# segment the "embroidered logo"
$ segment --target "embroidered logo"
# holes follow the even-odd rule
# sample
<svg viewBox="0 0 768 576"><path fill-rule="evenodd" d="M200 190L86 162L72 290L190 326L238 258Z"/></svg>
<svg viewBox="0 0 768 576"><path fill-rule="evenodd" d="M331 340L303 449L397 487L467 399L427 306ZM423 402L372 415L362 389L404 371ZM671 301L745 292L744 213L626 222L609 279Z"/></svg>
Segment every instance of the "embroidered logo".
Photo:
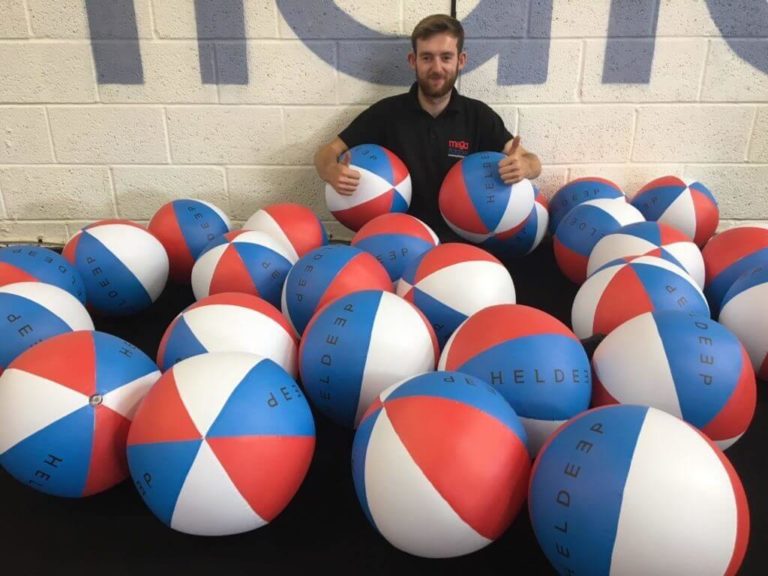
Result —
<svg viewBox="0 0 768 576"><path fill-rule="evenodd" d="M448 156L464 158L469 152L470 144L468 141L460 140L448 140Z"/></svg>

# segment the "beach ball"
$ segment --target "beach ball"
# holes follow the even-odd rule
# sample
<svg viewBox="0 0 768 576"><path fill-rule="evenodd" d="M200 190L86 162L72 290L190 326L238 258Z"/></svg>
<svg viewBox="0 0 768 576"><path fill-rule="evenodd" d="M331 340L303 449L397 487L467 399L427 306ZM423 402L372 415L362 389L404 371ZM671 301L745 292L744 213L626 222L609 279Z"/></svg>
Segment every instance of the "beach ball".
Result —
<svg viewBox="0 0 768 576"><path fill-rule="evenodd" d="M219 236L206 247L195 263L191 275L193 293L197 301L210 295L226 292L240 292L258 296L275 306L279 306L282 287L288 272L295 262L288 248L281 242L263 232L239 230Z"/></svg>
<svg viewBox="0 0 768 576"><path fill-rule="evenodd" d="M718 320L735 334L744 345L749 355L754 370L760 380L768 380L768 262L767 265L759 266L742 274L732 285L724 297L721 311Z"/></svg>
<svg viewBox="0 0 768 576"><path fill-rule="evenodd" d="M416 556L442 558L464 555L482 548L501 536L515 518L524 500L530 471L530 459L525 444L525 432L513 409L493 387L479 379L457 372L431 372L390 387L380 395L365 414L355 434L352 451L352 465L355 490L365 516L379 533L396 548Z"/></svg>
<svg viewBox="0 0 768 576"><path fill-rule="evenodd" d="M572 326L576 335L582 339L597 334L605 335L627 320L643 313L667 310L676 310L709 317L709 309L703 293L696 283L676 265L654 256L640 256L627 261L620 260L609 263L589 277L576 294L572 307Z"/></svg>
<svg viewBox="0 0 768 576"><path fill-rule="evenodd" d="M63 248L62 255L75 266L85 282L87 303L89 308L105 315L130 315L146 309L160 296L166 284L169 270L169 260L165 249L158 239L143 227L128 220L102 220L85 227L76 233Z"/></svg>
<svg viewBox="0 0 768 576"><path fill-rule="evenodd" d="M93 330L94 326L91 318L83 304L68 292L53 285L39 282L19 282L0 286L0 372L6 368L19 354L31 347L49 338L64 333L79 330Z"/></svg>
<svg viewBox="0 0 768 576"><path fill-rule="evenodd" d="M386 270L372 255L355 247L338 244L334 244L315 249L300 259L288 274L282 293L282 311L297 334L301 335L314 313L325 305L342 296L361 290L376 290L393 291L392 283Z"/></svg>
<svg viewBox="0 0 768 576"><path fill-rule="evenodd" d="M435 247L407 266L397 285L397 294L418 307L429 320L442 347L457 327L470 316L485 307L500 304L514 304L516 300L515 286L511 275L498 259L483 249L463 243L446 243Z"/></svg>
<svg viewBox="0 0 768 576"><path fill-rule="evenodd" d="M626 225L644 221L642 214L635 208L622 199L598 199L581 203L569 211L566 217L562 219L556 230L553 243L555 258L558 266L565 276L574 283L582 283L586 279L588 260L592 250L599 240L608 234L615 232Z"/></svg>
<svg viewBox="0 0 768 576"><path fill-rule="evenodd" d="M488 239L480 245L489 251L502 257L521 257L530 253L539 246L547 231L549 219L547 198L534 185L535 199L534 206L528 217L521 226L514 230Z"/></svg>
<svg viewBox="0 0 768 576"><path fill-rule="evenodd" d="M623 405L599 408L575 417L557 431L540 453L533 468L528 497L530 518L538 543L553 567L561 574L645 574L659 576L694 574L717 576L737 574L745 554L749 537L749 507L741 481L725 454L698 430L674 416L647 406Z"/></svg>
<svg viewBox="0 0 768 576"><path fill-rule="evenodd" d="M758 266L768 264L768 225L762 224L753 224L728 229L714 236L706 245L702 251L706 274L705 292L714 316L718 314L725 294L736 280L744 273Z"/></svg>
<svg viewBox="0 0 768 576"><path fill-rule="evenodd" d="M549 230L553 235L561 221L570 210L581 203L598 199L621 199L626 201L625 195L615 183L608 179L597 177L584 177L575 179L561 187L551 198L549 202Z"/></svg>
<svg viewBox="0 0 768 576"><path fill-rule="evenodd" d="M86 295L85 286L81 276L74 266L58 253L53 250L40 246L27 244L10 246L0 249L0 286L18 282L42 282L54 285L65 290L77 298L81 303L85 303Z"/></svg>
<svg viewBox="0 0 768 576"><path fill-rule="evenodd" d="M76 331L55 336L31 348L16 358L0 376L0 465L19 481L47 494L68 497L88 496L106 490L128 477L125 453L126 439L135 410L147 392L160 376L157 366L139 349L122 339L102 332Z"/></svg>
<svg viewBox="0 0 768 576"><path fill-rule="evenodd" d="M254 353L273 360L295 378L297 374L297 359L298 341L291 327L280 311L267 301L250 294L231 292L225 292L206 297L192 304L178 314L165 331L158 349L157 363L164 372L178 362L192 356L210 352L238 351Z"/></svg>
<svg viewBox="0 0 768 576"><path fill-rule="evenodd" d="M389 292L368 290L349 294L335 300L320 310L312 319L303 334L299 355L301 381L313 405L337 424L350 428L356 427L368 406L382 391L391 385L422 373L434 370L439 350L434 332L426 317L413 305Z"/></svg>
<svg viewBox="0 0 768 576"><path fill-rule="evenodd" d="M127 438L127 455L131 477L143 500L158 519L175 530L194 535L218 536L245 532L261 527L274 519L289 503L301 485L311 463L315 444L315 428L310 408L297 383L274 362L253 354L238 352L216 352L191 357L176 364L162 376L149 392L136 413Z"/></svg>
<svg viewBox="0 0 768 576"><path fill-rule="evenodd" d="M475 313L460 325L445 345L438 366L438 370L455 370L475 376L493 385L513 407L525 428L530 452L534 456L546 439L560 424L589 407L591 391L591 370L588 357L580 341L567 326L546 312L524 305L508 304L487 307Z"/></svg>
<svg viewBox="0 0 768 576"><path fill-rule="evenodd" d="M724 450L737 441L746 430L752 420L756 405L756 387L753 369L744 346L730 330L711 319L676 311L643 313L618 326L598 345L593 355L594 379L593 404L600 405L621 403L649 405L674 415L697 427Z"/></svg>
<svg viewBox="0 0 768 576"><path fill-rule="evenodd" d="M378 216L363 226L354 236L351 241L351 245L370 253L385 267L392 281L396 282L401 276L406 265L422 254L440 243L438 237L429 226L417 218L408 214L391 213Z"/></svg>
<svg viewBox="0 0 768 576"><path fill-rule="evenodd" d="M671 225L683 232L700 247L704 246L714 233L719 223L719 210L717 201L709 189L700 182L691 180L684 180L675 176L664 176L648 183L636 193L631 200L632 204L641 211L647 220L660 222Z"/></svg>
<svg viewBox="0 0 768 576"><path fill-rule="evenodd" d="M189 284L191 271L195 261L202 251L215 238L231 230L230 221L223 211L211 203L195 199L178 199L165 204L154 214L148 225L148 229L161 243L168 254L171 279L178 283Z"/></svg>
<svg viewBox="0 0 768 576"><path fill-rule="evenodd" d="M587 277L611 261L622 258L643 255L656 256L678 265L694 279L699 287L703 288L705 279L704 261L700 249L682 232L666 224L648 221L626 225L615 232L607 235L598 241L590 254L587 267Z"/></svg>
<svg viewBox="0 0 768 576"><path fill-rule="evenodd" d="M454 164L445 176L439 192L438 203L442 217L454 232L463 238L474 243L480 243L490 238L514 234L529 216L534 207L534 188L531 182L526 179L512 185L504 183L499 174L498 163L507 156L503 153L486 151L470 154Z"/></svg>
<svg viewBox="0 0 768 576"><path fill-rule="evenodd" d="M309 207L295 203L280 203L267 206L254 213L243 226L243 230L252 230L264 232L283 242L289 251L294 261L316 248L328 244L328 235L324 226L318 217Z"/></svg>
<svg viewBox="0 0 768 576"><path fill-rule="evenodd" d="M381 146L373 144L362 144L351 148L345 152L339 160L360 173L359 183L354 193L348 196L337 193L328 183L325 187L325 200L328 209L339 222L351 230L357 231L367 222L380 215L392 212L406 212L410 205L412 192L411 180L408 168L393 152Z"/></svg>

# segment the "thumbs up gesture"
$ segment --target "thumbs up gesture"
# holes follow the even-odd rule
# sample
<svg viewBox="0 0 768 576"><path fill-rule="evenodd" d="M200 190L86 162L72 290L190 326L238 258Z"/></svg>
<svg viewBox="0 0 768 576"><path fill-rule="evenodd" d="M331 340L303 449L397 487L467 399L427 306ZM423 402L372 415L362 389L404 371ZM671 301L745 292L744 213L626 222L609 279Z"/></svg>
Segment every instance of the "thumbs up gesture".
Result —
<svg viewBox="0 0 768 576"><path fill-rule="evenodd" d="M349 196L353 194L357 188L360 178L360 172L351 168L350 167L351 156L347 150L339 159L332 171L331 178L329 182L334 189L341 195Z"/></svg>
<svg viewBox="0 0 768 576"><path fill-rule="evenodd" d="M499 162L499 174L502 180L507 184L515 184L528 176L528 162L525 156L525 150L521 145L521 136L516 136L506 144L503 151L506 157Z"/></svg>

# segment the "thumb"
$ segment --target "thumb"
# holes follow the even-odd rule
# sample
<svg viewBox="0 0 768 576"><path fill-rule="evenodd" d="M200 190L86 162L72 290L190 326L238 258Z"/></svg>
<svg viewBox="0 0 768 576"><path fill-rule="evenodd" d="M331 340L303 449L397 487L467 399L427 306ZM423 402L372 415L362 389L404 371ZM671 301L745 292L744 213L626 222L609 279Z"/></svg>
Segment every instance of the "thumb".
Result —
<svg viewBox="0 0 768 576"><path fill-rule="evenodd" d="M349 151L345 151L341 156L339 160L340 163L346 165L344 166L349 166L351 162L351 155Z"/></svg>
<svg viewBox="0 0 768 576"><path fill-rule="evenodd" d="M515 136L508 152L508 156L513 154L519 149L521 142L521 138L518 134L518 136Z"/></svg>

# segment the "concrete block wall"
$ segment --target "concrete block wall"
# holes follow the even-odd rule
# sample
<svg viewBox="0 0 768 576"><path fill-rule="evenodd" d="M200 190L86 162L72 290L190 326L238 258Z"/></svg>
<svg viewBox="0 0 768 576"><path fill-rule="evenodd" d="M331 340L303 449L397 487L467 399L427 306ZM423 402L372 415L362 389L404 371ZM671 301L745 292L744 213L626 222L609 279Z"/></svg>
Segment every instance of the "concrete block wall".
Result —
<svg viewBox="0 0 768 576"><path fill-rule="evenodd" d="M369 103L404 90L412 75L406 63L407 42L403 38L423 15L450 10L449 0L324 1L252 0L237 2L178 0L117 0L110 4L85 0L0 0L0 241L35 241L62 244L86 222L112 216L146 222L165 201L192 196L214 202L240 224L261 206L280 201L298 201L312 206L338 238L352 234L336 223L323 206L322 185L312 169L312 153ZM768 221L768 4L763 0L458 0L457 15L467 25L469 64L458 84L462 93L489 102L546 166L538 184L550 195L570 179L588 175L609 177L631 195L650 179L669 173L702 180L720 201L723 228L744 221ZM606 58L620 58L630 52L630 81L605 80L627 72ZM651 63L645 79L642 62Z"/></svg>

